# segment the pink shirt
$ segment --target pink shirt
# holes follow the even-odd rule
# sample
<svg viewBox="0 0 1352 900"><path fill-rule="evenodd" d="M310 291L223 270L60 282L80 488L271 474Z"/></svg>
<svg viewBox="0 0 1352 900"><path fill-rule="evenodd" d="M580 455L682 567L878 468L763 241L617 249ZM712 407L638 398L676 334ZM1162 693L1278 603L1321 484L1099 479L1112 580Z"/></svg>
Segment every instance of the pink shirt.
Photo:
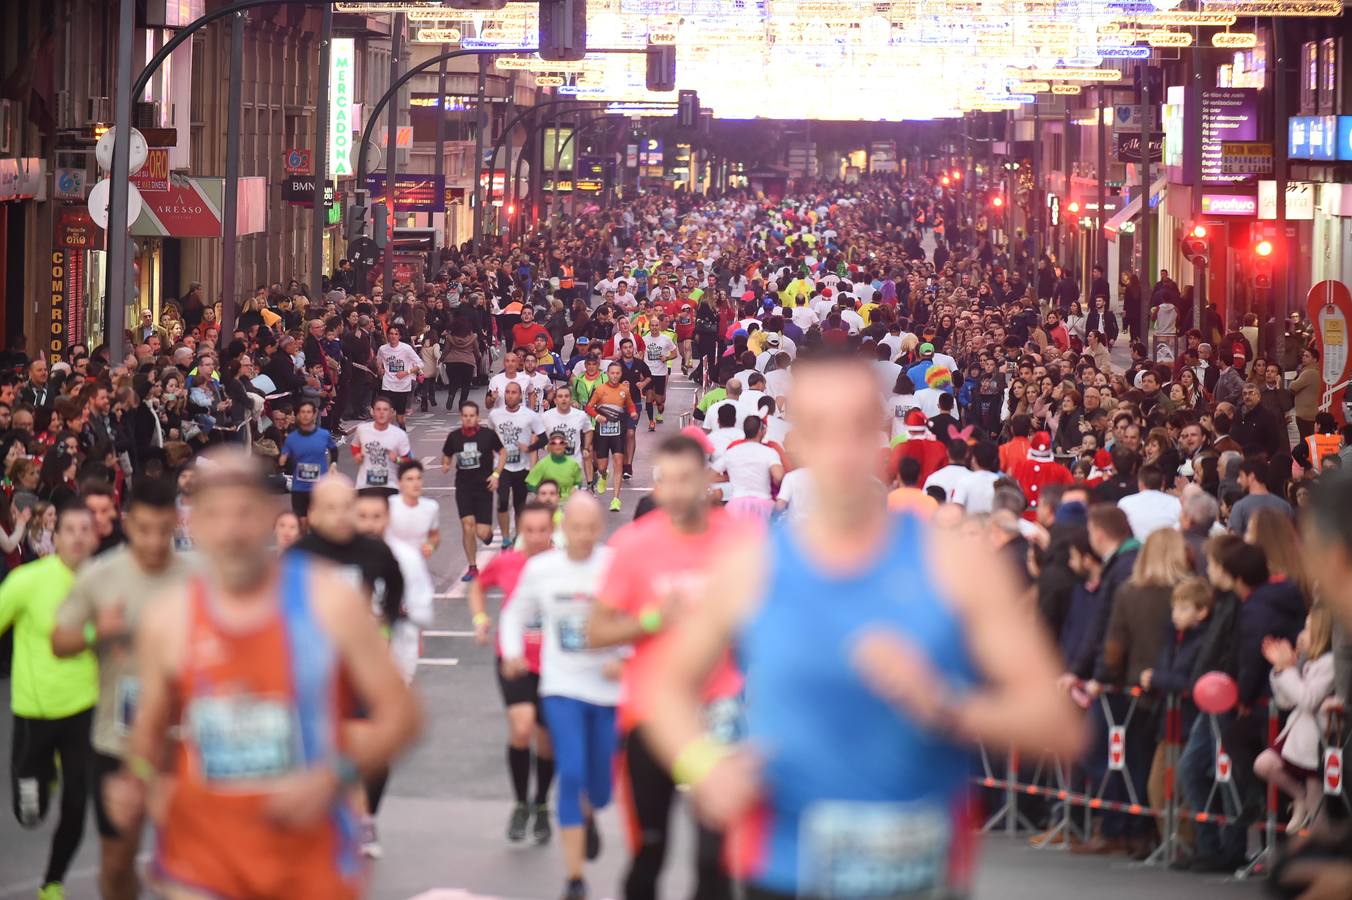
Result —
<svg viewBox="0 0 1352 900"><path fill-rule="evenodd" d="M508 608L528 558L525 554L515 549L510 549L495 556L479 574L479 582L485 590L496 587L502 591L503 597L500 613ZM541 632L538 623L527 628L524 636L525 658L531 672L538 674L540 670ZM497 657L502 658L501 639L499 634L496 647Z"/></svg>

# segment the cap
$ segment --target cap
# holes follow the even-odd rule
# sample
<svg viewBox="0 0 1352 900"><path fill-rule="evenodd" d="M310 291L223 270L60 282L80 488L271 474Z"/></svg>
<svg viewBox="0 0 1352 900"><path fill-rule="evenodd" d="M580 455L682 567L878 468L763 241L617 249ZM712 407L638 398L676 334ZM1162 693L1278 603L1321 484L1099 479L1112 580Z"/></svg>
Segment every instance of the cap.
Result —
<svg viewBox="0 0 1352 900"><path fill-rule="evenodd" d="M1111 454L1107 449L1099 449L1095 454L1093 461L1094 467L1100 469L1108 469L1113 466Z"/></svg>
<svg viewBox="0 0 1352 900"><path fill-rule="evenodd" d="M585 336L580 336L574 341L578 345L584 345L590 342L589 338Z"/></svg>
<svg viewBox="0 0 1352 900"><path fill-rule="evenodd" d="M766 345L776 347L780 346L780 336L776 333L769 333L766 338Z"/></svg>
<svg viewBox="0 0 1352 900"><path fill-rule="evenodd" d="M935 349L932 343L926 342L919 345L919 353L923 356L931 356L935 353Z"/></svg>

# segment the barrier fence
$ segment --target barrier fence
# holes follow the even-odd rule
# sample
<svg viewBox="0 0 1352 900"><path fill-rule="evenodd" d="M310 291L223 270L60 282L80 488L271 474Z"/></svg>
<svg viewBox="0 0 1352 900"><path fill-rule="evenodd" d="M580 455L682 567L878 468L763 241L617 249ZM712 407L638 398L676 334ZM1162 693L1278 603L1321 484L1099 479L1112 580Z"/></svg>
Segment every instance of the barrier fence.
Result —
<svg viewBox="0 0 1352 900"><path fill-rule="evenodd" d="M1104 691L1094 701L1107 727L1102 739L1103 772L1095 784L1091 765L1068 762L1049 754L1030 761L1012 753L996 758L984 747L980 748L981 773L972 779L975 785L1001 794L1001 804L988 816L981 830L1015 836L1022 832L1040 832L1031 845L1038 850L1070 849L1076 839L1086 839L1092 834L1095 817L1110 813L1156 820L1159 842L1142 864L1167 866L1179 858L1184 829L1195 826L1246 826L1246 842L1256 834L1260 850L1245 854L1249 861L1234 873L1237 879L1265 872L1287 825L1279 820L1280 799L1275 785L1265 785L1262 809L1256 816L1245 816L1244 803L1220 715L1197 711L1197 717L1209 731L1213 752L1209 763L1211 783L1207 798L1198 809L1189 809L1183 800L1179 777L1180 758L1188 740L1182 729L1183 702L1177 694L1158 698L1137 687L1123 692ZM1318 804L1298 834L1303 834L1332 801L1347 805L1342 765L1352 734L1345 726L1343 705L1331 700L1323 708L1329 719L1321 749L1320 775L1323 787ZM1145 703L1163 701L1164 729L1159 745L1163 750L1162 804L1154 807L1137 789L1146 780L1133 771L1127 742L1139 736L1130 728L1155 728L1153 715L1144 715ZM1280 733L1281 711L1272 703L1250 713L1265 717L1264 747L1272 747ZM1034 800L1045 815L1045 827L1039 827L1029 815ZM1114 799L1107 794L1125 794L1125 799ZM1259 779L1250 769L1246 778Z"/></svg>

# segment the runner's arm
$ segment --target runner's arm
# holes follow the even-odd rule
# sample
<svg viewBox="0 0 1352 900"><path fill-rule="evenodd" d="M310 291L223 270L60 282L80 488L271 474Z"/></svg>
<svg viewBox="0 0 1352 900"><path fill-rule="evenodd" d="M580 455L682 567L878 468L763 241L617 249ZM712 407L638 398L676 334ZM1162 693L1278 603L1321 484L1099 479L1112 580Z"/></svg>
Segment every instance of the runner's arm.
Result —
<svg viewBox="0 0 1352 900"><path fill-rule="evenodd" d="M87 634L87 627L95 622L96 608L94 599L86 588L85 579L77 577L69 594L57 611L51 641L53 654L60 658L75 656L92 646Z"/></svg>

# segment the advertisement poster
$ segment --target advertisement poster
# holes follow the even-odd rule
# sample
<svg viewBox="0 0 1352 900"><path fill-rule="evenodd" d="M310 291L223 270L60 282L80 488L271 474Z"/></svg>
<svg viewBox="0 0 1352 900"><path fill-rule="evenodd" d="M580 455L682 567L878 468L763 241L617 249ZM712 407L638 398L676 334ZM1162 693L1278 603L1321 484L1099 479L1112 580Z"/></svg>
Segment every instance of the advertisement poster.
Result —
<svg viewBox="0 0 1352 900"><path fill-rule="evenodd" d="M1326 280L1313 286L1307 296L1307 310L1315 329L1315 341L1320 346L1322 355L1321 378L1323 387L1319 410L1331 412L1341 427L1347 421L1344 400L1352 373L1349 369L1348 325L1352 315L1352 295L1347 286L1338 281Z"/></svg>

